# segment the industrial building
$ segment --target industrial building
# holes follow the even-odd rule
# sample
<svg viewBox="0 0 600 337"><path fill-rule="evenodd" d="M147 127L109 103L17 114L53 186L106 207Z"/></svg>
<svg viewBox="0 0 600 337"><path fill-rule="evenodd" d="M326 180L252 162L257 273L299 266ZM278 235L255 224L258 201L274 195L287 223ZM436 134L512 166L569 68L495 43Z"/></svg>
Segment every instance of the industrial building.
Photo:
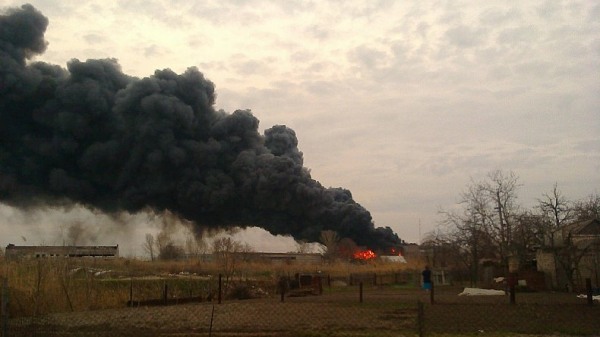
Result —
<svg viewBox="0 0 600 337"><path fill-rule="evenodd" d="M5 257L8 259L24 259L39 258L62 257L92 257L115 258L119 256L119 245L113 246L18 246L10 243L5 250Z"/></svg>

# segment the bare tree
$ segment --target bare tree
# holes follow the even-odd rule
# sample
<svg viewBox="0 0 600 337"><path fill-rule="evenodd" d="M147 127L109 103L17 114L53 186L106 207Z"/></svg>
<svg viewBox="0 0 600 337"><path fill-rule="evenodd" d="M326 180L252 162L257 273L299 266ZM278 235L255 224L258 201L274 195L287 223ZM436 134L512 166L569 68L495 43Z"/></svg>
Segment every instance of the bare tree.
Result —
<svg viewBox="0 0 600 337"><path fill-rule="evenodd" d="M563 233L562 241L555 251L556 258L558 262L565 274L569 287L572 291L575 290L576 283L575 276L579 273L580 263L582 259L597 243L593 241L584 243L580 242L576 243L571 232Z"/></svg>
<svg viewBox="0 0 600 337"><path fill-rule="evenodd" d="M337 246L340 239L338 235L335 231L330 230L326 230L321 232L320 239L321 243L325 246L326 250L324 254L325 258L331 259L334 258L337 250Z"/></svg>
<svg viewBox="0 0 600 337"><path fill-rule="evenodd" d="M159 252L159 259L162 260L177 260L183 257L184 256L184 252L183 248L170 241L165 245L162 248Z"/></svg>
<svg viewBox="0 0 600 337"><path fill-rule="evenodd" d="M81 222L77 221L70 226L69 227L67 231L68 243L68 245L74 246L80 244L80 242L84 235L85 230L84 229Z"/></svg>
<svg viewBox="0 0 600 337"><path fill-rule="evenodd" d="M558 189L557 183L555 183L551 192L543 194L542 198L538 200L538 207L542 215L548 218L551 225L548 229L550 232L559 228L568 222L573 219L573 215L572 208L569 201L567 199Z"/></svg>
<svg viewBox="0 0 600 337"><path fill-rule="evenodd" d="M243 244L234 240L230 237L222 237L213 241L212 245L213 255L220 268L221 272L225 277L225 288L230 287L232 278L236 272L237 267L242 258L242 253L248 253L252 251L252 248L247 244Z"/></svg>
<svg viewBox="0 0 600 337"><path fill-rule="evenodd" d="M171 236L164 230L163 230L157 234L154 240L155 245L156 249L155 252L157 252L160 256L160 252L164 250L167 245L172 242Z"/></svg>
<svg viewBox="0 0 600 337"><path fill-rule="evenodd" d="M479 279L479 265L481 260L484 256L489 258L495 255L495 250L493 246L489 244L490 240L491 222L490 200L487 194L480 184L471 184L461 196L461 205L463 206L461 212L451 211L440 211L444 217L442 224L445 228L445 234L438 234L438 239L448 247L453 247L451 251L455 257L469 272L469 278L472 285L478 284Z"/></svg>
<svg viewBox="0 0 600 337"><path fill-rule="evenodd" d="M510 171L506 173L500 170L496 170L488 174L488 180L484 181L481 186L487 193L497 214L497 218L492 222L492 228L495 229L495 236L498 243L500 258L503 262L506 268L508 268L508 256L513 254L512 239L514 227L513 221L520 210L520 206L516 203L517 197L517 189L521 186L518 182L518 177L514 172Z"/></svg>
<svg viewBox="0 0 600 337"><path fill-rule="evenodd" d="M573 207L574 219L577 221L582 221L594 219L600 219L600 194L595 193L588 196L586 199L575 202Z"/></svg>
<svg viewBox="0 0 600 337"><path fill-rule="evenodd" d="M191 256L198 257L203 254L206 253L207 249L207 244L202 237L198 236L192 236L194 237L189 237L186 239L185 246L185 252Z"/></svg>
<svg viewBox="0 0 600 337"><path fill-rule="evenodd" d="M142 246L145 252L149 254L151 261L155 261L156 257L155 252L155 241L154 236L150 233L146 233L145 237L145 241Z"/></svg>
<svg viewBox="0 0 600 337"><path fill-rule="evenodd" d="M548 222L546 217L530 210L524 210L514 217L513 225L512 248L514 253L519 257L520 265L525 266L533 266L536 250L545 245L545 238L547 237L548 229Z"/></svg>
<svg viewBox="0 0 600 337"><path fill-rule="evenodd" d="M357 245L352 239L348 238L343 238L337 243L336 256L348 260L353 258L354 254L358 251L359 247Z"/></svg>
<svg viewBox="0 0 600 337"><path fill-rule="evenodd" d="M439 226L431 232L426 232L421 245L421 251L424 252L424 263L425 263L433 268L441 267L442 268L451 268L456 271L463 269L470 270L471 265L468 261L469 256L457 240L457 236L454 235L456 229L452 227L452 231L448 231L449 228Z"/></svg>
<svg viewBox="0 0 600 337"><path fill-rule="evenodd" d="M569 204L569 202L559 190L556 182L551 192L543 194L542 198L538 200L538 207L544 220L544 236L548 238L549 246L548 248L551 249L555 266L562 265L566 275L572 274L571 268L571 264L574 257L573 255L574 251L570 246L570 241L562 242L559 248L556 245L555 235L559 229L565 225L573 218L572 213L572 209ZM558 285L558 274L556 274L556 281ZM563 246L566 242L567 247Z"/></svg>
<svg viewBox="0 0 600 337"><path fill-rule="evenodd" d="M499 170L488 174L486 178L479 182L473 181L461 195L460 205L462 209L450 211L440 211L443 218L441 223L445 229L441 238L446 246L454 246L454 253L457 258L469 271L470 278L473 285L479 281L480 265L483 260L499 261L507 270L508 264L508 257L512 252L512 239L515 219L519 212L519 207L516 202L517 196L516 191L519 186L517 177L513 172L506 173Z"/></svg>

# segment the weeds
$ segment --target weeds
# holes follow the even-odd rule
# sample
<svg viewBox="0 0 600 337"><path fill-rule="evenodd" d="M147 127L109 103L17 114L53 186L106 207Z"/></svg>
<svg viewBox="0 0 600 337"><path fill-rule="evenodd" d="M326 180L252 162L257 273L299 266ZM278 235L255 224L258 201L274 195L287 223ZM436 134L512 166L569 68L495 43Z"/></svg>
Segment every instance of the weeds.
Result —
<svg viewBox="0 0 600 337"><path fill-rule="evenodd" d="M166 292L170 299L197 298L201 301L215 300L219 280L214 276L223 273L222 264L197 260L173 261L146 261L131 259L67 258L50 258L13 261L0 257L0 276L8 279L11 296L11 317L30 316L34 317L51 313L107 309L124 307L128 301L139 301L164 298ZM236 264L235 270L227 270L229 276L223 288L223 298L247 298L252 286L263 296L274 296L278 292L277 283L280 276L292 277L297 273L320 273L334 279L347 279L350 273L385 273L406 271L410 266L386 263L355 264L342 262L338 263L309 264L289 263L277 264L251 261ZM323 287L332 291L327 285L324 278Z"/></svg>

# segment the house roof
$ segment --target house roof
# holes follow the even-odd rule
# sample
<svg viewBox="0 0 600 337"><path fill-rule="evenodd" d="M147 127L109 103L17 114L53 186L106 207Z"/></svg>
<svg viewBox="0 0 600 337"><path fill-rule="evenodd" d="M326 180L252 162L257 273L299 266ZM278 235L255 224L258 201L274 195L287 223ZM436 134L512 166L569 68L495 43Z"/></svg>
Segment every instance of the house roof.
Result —
<svg viewBox="0 0 600 337"><path fill-rule="evenodd" d="M596 219L591 219L584 221L578 222L564 226L562 229L564 233L571 233L571 235L590 235L594 236L596 235L600 235L600 220Z"/></svg>

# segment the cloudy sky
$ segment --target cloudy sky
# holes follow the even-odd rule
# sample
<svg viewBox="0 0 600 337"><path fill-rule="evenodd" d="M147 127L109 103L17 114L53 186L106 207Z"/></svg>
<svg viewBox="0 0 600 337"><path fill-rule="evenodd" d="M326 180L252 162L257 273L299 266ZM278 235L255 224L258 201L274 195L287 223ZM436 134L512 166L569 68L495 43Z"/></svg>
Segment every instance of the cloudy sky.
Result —
<svg viewBox="0 0 600 337"><path fill-rule="evenodd" d="M370 211L377 226L391 226L405 241L416 242L439 221L438 209L451 207L471 179L478 180L496 169L516 172L522 185L518 195L523 205L530 206L556 184L569 199L581 199L600 190L600 3L594 0L552 1L268 1L256 0L170 1L63 1L41 0L29 2L51 20L46 35L48 50L35 59L63 66L71 59L117 58L125 73L139 77L149 76L157 69L169 68L179 73L194 65L216 84L218 108L230 111L249 108L260 121L260 130L282 123L296 131L306 167L310 168L313 177L327 187L343 187L352 191L354 199ZM14 236L24 236L14 223L30 223L16 210L1 206L0 223ZM23 2L4 0L4 6L20 6Z"/></svg>

